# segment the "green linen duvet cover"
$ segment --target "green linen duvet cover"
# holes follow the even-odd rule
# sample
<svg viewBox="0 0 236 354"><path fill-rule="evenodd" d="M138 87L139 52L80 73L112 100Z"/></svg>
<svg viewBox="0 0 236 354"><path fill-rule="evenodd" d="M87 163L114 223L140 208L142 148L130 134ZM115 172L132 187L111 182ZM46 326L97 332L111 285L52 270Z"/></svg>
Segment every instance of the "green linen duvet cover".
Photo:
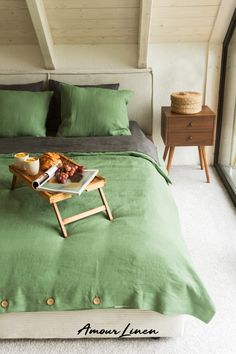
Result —
<svg viewBox="0 0 236 354"><path fill-rule="evenodd" d="M12 192L10 188L12 175L8 172L8 167L13 161L12 155L0 155L0 268L0 301L7 299L9 306L5 309L0 306L0 315L7 312L99 309L116 308L131 308L156 311L165 315L187 314L192 315L208 323L214 314L214 306L195 270L181 235L178 212L167 182L153 161L141 153L117 153L67 154L88 168L98 168L100 174L106 178L107 184L104 190L114 217L114 221L109 221L103 212L66 226L70 237L65 239L61 236L53 210L47 202L27 186L21 184ZM61 212L64 217L101 205L99 194L95 191L90 193L85 192L81 195L58 204ZM100 297L101 303L96 305L92 302L95 297ZM51 297L56 301L50 307L46 301Z"/></svg>

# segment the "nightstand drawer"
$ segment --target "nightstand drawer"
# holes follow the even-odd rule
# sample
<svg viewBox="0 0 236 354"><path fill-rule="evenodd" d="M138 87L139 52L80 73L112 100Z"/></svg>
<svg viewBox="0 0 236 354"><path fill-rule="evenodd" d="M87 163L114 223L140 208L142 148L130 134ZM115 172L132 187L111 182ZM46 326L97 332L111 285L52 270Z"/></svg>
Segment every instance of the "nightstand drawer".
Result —
<svg viewBox="0 0 236 354"><path fill-rule="evenodd" d="M206 117L196 117L192 116L190 117L181 117L169 118L168 121L168 128L169 132L175 131L175 132L179 131L183 131L183 130L191 132L196 131L203 131L201 130L207 131L207 130L211 131L214 127L214 117L210 116Z"/></svg>
<svg viewBox="0 0 236 354"><path fill-rule="evenodd" d="M199 146L203 146L212 145L213 143L213 130L208 130L210 131L198 132L187 131L181 132L169 132L167 138L167 145L172 146L194 146L198 145Z"/></svg>

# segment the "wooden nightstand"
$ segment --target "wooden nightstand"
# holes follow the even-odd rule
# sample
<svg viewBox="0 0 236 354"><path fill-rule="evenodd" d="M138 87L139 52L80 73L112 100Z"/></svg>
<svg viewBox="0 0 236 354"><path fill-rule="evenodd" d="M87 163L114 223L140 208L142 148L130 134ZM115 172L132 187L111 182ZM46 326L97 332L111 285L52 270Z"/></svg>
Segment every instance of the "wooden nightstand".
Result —
<svg viewBox="0 0 236 354"><path fill-rule="evenodd" d="M176 146L198 146L201 169L205 169L206 176L208 184L210 180L205 150L205 146L213 145L214 141L215 121L215 113L207 106L203 106L201 112L194 114L179 114L171 112L171 107L162 107L161 126L161 135L166 147L165 148L163 159L166 160L169 151L167 167L168 173L170 170L174 152Z"/></svg>

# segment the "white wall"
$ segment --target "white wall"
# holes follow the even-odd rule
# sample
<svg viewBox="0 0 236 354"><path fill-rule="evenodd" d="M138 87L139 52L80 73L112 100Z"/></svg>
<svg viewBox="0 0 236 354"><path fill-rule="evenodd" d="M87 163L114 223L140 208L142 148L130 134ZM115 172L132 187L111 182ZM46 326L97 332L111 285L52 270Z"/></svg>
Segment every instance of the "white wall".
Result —
<svg viewBox="0 0 236 354"><path fill-rule="evenodd" d="M89 70L93 70L100 69L104 70L121 69L131 69L137 67L137 45L129 45L59 45L55 46L55 53L57 60L56 64L58 71Z"/></svg>
<svg viewBox="0 0 236 354"><path fill-rule="evenodd" d="M125 69L131 69L137 67L137 45L65 45L58 45L54 47L55 51L57 72L69 72L85 70L100 70ZM41 53L38 45L5 45L0 47L0 72L34 72L49 71L44 69L44 65Z"/></svg>
<svg viewBox="0 0 236 354"><path fill-rule="evenodd" d="M44 65L42 56L38 45L0 45L0 70L2 73L7 72L35 72L43 70Z"/></svg>
<svg viewBox="0 0 236 354"><path fill-rule="evenodd" d="M153 44L149 46L148 65L153 68L154 80L154 136L159 149L163 152L164 146L160 134L161 110L161 106L170 106L170 94L175 91L197 91L203 93L204 97L205 89L207 58L207 53L208 47L207 43L162 43L160 44ZM197 148L194 147L176 148L173 160L173 164L195 164L199 163L198 152Z"/></svg>

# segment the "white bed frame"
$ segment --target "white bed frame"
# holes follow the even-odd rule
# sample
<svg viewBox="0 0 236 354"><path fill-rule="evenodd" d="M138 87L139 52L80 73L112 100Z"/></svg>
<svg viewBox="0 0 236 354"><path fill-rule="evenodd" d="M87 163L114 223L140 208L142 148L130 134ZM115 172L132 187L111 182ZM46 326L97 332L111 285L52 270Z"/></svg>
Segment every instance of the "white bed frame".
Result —
<svg viewBox="0 0 236 354"><path fill-rule="evenodd" d="M70 311L40 312L28 312L18 313L0 314L0 338L15 338L32 338L36 339L49 338L66 338L70 339L89 338L118 338L123 333L127 335L131 333L131 335L123 338L166 337L171 337L182 336L184 329L184 316L166 316L152 311L148 311L129 309L107 309L105 310L92 310ZM89 333L89 328L93 330L93 333ZM110 331L107 333L104 331Z"/></svg>
<svg viewBox="0 0 236 354"><path fill-rule="evenodd" d="M150 337L173 337L183 335L184 329L184 316L181 315L173 316L162 315L156 312L132 309L107 309L105 310L56 311L44 312L36 312L10 313L0 314L0 338L117 338L123 332L127 325L129 326L125 333L130 333L130 329L134 329L133 334L125 338ZM133 71L100 72L88 73L84 72L78 73L56 73L52 72L30 73L0 73L0 84L29 83L44 80L46 85L49 78L68 83L77 84L120 83L120 89L132 89L135 93L129 105L129 116L130 120L136 120L144 132L148 135L152 135L152 131L153 123L152 119L153 83L152 72L149 70L131 70ZM82 330L78 336L78 331L88 324L96 332L86 334L86 329ZM106 330L111 330L113 333L105 333Z"/></svg>

